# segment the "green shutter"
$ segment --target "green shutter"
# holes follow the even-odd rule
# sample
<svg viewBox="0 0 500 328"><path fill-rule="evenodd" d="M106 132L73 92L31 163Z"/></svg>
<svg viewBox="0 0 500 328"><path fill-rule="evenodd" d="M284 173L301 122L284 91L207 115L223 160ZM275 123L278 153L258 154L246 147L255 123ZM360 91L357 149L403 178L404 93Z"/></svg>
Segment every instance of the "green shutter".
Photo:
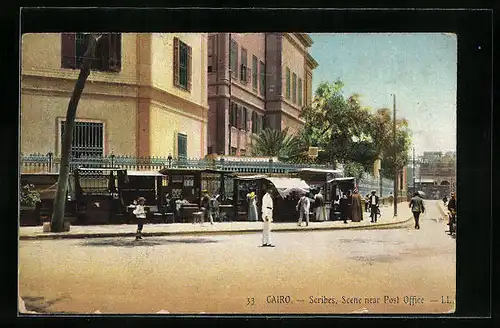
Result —
<svg viewBox="0 0 500 328"><path fill-rule="evenodd" d="M286 99L290 100L290 72L289 68L286 68Z"/></svg>

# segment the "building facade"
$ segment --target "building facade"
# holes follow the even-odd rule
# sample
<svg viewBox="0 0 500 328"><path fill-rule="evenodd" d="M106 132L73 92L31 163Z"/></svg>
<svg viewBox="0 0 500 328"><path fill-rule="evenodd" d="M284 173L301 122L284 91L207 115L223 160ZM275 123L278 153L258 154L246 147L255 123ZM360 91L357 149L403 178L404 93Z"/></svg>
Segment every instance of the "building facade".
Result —
<svg viewBox="0 0 500 328"><path fill-rule="evenodd" d="M72 157L120 155L148 157L171 155L175 158L200 158L206 155L208 113L206 68L207 64L207 35L203 33L166 34L106 33L101 37L87 82L78 105L72 148ZM50 33L46 34L24 34L22 40L21 102L20 120L21 124L20 144L22 154L41 153L53 153L57 158L61 151L61 138L68 105L79 72L89 35L82 33Z"/></svg>
<svg viewBox="0 0 500 328"><path fill-rule="evenodd" d="M208 100L209 108L207 153L239 155L250 155L252 135L260 132L263 128L284 129L288 127L291 133L297 132L305 122L298 117L302 107L312 102L312 72L318 65L308 52L308 48L312 45L312 40L306 33L213 33L208 36Z"/></svg>

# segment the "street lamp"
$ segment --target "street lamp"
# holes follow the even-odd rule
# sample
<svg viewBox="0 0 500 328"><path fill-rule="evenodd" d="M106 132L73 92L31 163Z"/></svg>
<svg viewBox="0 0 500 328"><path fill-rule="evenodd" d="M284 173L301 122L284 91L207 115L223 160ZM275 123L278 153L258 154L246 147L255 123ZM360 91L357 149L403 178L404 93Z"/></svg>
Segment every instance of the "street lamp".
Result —
<svg viewBox="0 0 500 328"><path fill-rule="evenodd" d="M394 146L393 152L393 156L394 164L393 166L395 171L394 182L394 217L398 216L397 215L398 193L398 189L397 187L399 175L398 177L398 170L396 166L396 156L397 152L396 141L396 95L392 93L393 99L393 148Z"/></svg>

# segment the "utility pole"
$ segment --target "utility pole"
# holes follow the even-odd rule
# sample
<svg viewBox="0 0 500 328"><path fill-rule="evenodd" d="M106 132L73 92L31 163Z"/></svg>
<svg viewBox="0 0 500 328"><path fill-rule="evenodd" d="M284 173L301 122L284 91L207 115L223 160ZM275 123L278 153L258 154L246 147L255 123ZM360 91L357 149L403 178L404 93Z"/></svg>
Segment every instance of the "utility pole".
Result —
<svg viewBox="0 0 500 328"><path fill-rule="evenodd" d="M232 54L231 49L231 45L232 41L231 37L231 33L228 33L229 37L229 64L228 62L229 72L229 107L228 111L229 115L228 126L229 139L228 150L228 155L231 156L231 152L232 144L231 146L232 134L232 129L231 125L232 115L232 105L231 101L232 93L232 75L231 58Z"/></svg>
<svg viewBox="0 0 500 328"><path fill-rule="evenodd" d="M413 193L417 192L416 191L415 182L415 147L413 147L413 175L412 173L413 181Z"/></svg>
<svg viewBox="0 0 500 328"><path fill-rule="evenodd" d="M395 172L394 179L394 217L397 217L398 191L398 170L396 166L396 154L397 156L396 137L396 96L397 95L393 94L393 143L394 151L393 156L394 164L393 162Z"/></svg>

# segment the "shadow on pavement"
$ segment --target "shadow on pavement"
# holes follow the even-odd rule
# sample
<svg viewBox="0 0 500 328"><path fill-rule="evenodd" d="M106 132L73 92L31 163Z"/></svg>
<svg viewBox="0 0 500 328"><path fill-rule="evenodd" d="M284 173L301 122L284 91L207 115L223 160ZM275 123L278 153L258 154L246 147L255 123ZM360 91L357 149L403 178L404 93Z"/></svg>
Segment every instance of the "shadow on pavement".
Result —
<svg viewBox="0 0 500 328"><path fill-rule="evenodd" d="M69 297L60 297L55 299L49 300L48 300L43 297L34 297L22 296L22 298L25 304L26 310L31 311L33 311L41 314L45 314L49 313L54 314L54 312L46 310L49 308L49 307L56 303L68 298ZM56 312L59 313L66 313L64 312Z"/></svg>
<svg viewBox="0 0 500 328"><path fill-rule="evenodd" d="M403 244L403 242L397 241L377 240L372 240L357 238L346 238L344 239L339 239L339 242L342 243L348 244L353 243L373 243L390 244L399 245Z"/></svg>
<svg viewBox="0 0 500 328"><path fill-rule="evenodd" d="M380 254L382 255L361 256L357 256L351 257L352 259L363 262L392 262L397 261L399 257L398 256L390 255L384 255Z"/></svg>
<svg viewBox="0 0 500 328"><path fill-rule="evenodd" d="M82 246L95 246L100 247L104 246L125 247L134 247L155 246L171 244L175 243L188 244L198 244L217 243L218 241L213 239L201 238L183 238L173 239L161 238L145 237L141 240L135 240L134 237L130 237L126 238L98 239L87 240L81 243Z"/></svg>

